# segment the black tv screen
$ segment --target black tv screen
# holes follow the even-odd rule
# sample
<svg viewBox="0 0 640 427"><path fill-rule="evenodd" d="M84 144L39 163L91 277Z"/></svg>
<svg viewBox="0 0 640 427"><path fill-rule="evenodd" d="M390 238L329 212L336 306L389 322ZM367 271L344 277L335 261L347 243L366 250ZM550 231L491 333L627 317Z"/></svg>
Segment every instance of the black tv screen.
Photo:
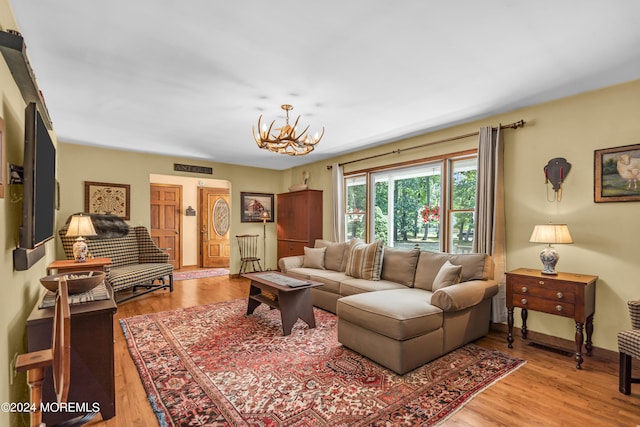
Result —
<svg viewBox="0 0 640 427"><path fill-rule="evenodd" d="M52 238L54 233L56 179L56 151L48 131L38 111L35 103L30 103L25 109L25 129L24 162L23 168L24 172L24 191L22 224L20 232L20 247L32 249Z"/></svg>

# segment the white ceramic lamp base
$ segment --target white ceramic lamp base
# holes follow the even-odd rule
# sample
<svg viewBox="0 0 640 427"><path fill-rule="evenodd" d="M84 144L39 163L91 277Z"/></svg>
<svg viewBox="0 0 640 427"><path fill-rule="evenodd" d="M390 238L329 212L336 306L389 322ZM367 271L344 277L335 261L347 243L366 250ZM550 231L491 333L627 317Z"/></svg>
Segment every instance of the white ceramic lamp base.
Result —
<svg viewBox="0 0 640 427"><path fill-rule="evenodd" d="M553 275L557 275L557 272L555 271L555 267L559 259L559 255L554 248L549 245L542 250L540 254L540 258L542 262L544 267L541 274Z"/></svg>

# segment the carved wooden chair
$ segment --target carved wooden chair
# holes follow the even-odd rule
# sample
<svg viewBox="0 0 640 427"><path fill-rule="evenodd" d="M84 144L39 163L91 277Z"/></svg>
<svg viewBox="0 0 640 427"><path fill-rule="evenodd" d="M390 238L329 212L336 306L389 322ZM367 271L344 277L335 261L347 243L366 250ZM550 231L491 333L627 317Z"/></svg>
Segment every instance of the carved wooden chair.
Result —
<svg viewBox="0 0 640 427"><path fill-rule="evenodd" d="M240 254L241 265L239 274L245 273L249 264L251 264L253 271L262 271L262 269L258 255L258 241L259 235L236 235ZM255 268L257 263L258 269Z"/></svg>
<svg viewBox="0 0 640 427"><path fill-rule="evenodd" d="M619 391L627 396L631 393L631 383L640 383L640 378L632 378L632 358L640 359L640 300L637 301L629 301L628 304L632 325L632 329L619 332L617 338L620 357L619 374Z"/></svg>
<svg viewBox="0 0 640 427"><path fill-rule="evenodd" d="M20 355L16 358L16 372L27 372L27 379L30 390L30 400L32 407L30 418L30 427L43 426L40 408L42 401L42 387L46 368L52 365L54 385L58 403L67 402L70 378L70 365L71 319L68 295L68 288L66 280L62 279L59 284L55 303L52 339L52 348Z"/></svg>

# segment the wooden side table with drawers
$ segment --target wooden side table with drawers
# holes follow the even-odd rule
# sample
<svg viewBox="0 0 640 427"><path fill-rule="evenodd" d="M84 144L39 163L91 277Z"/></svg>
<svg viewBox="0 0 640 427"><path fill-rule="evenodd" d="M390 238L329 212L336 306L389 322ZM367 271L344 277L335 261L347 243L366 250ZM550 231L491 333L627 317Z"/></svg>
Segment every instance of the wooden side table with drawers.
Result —
<svg viewBox="0 0 640 427"><path fill-rule="evenodd" d="M583 361L582 350L585 336L582 329L586 330L586 354L590 357L592 349L593 318L595 307L595 287L598 276L560 272L556 275L541 274L541 270L520 268L506 273L506 303L508 311L508 332L507 339L509 348L513 348L513 328L514 320L513 315L514 307L521 307L522 323L522 338L527 339L527 324L528 310L532 310L572 318L576 321L575 341L576 347L575 355L576 368L580 369Z"/></svg>

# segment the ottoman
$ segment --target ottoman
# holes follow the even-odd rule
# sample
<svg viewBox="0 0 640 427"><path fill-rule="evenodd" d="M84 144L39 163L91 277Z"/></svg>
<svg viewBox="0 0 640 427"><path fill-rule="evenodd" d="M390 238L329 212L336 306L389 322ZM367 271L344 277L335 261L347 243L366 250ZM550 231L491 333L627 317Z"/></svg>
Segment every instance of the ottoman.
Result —
<svg viewBox="0 0 640 427"><path fill-rule="evenodd" d="M362 293L338 299L336 311L338 318L338 341L345 346L398 373L403 374L436 358L443 354L443 313L441 309L430 304L432 292L414 288L406 288Z"/></svg>

